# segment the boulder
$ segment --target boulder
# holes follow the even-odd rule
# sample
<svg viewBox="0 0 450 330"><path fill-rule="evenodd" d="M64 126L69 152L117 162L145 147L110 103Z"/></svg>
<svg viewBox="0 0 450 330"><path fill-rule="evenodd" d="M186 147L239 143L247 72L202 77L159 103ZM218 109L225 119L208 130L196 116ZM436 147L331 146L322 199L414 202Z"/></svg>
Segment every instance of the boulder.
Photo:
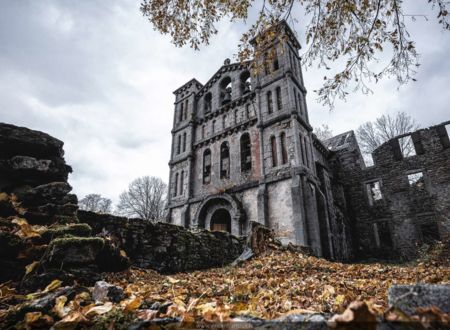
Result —
<svg viewBox="0 0 450 330"><path fill-rule="evenodd" d="M58 157L63 157L64 154L63 149L63 142L45 133L29 129L24 127L20 127L10 124L0 123L0 150L2 150L1 157L8 158L17 155L25 155L39 158Z"/></svg>
<svg viewBox="0 0 450 330"><path fill-rule="evenodd" d="M436 306L444 312L446 313L450 313L450 285L416 284L418 285L394 285L389 288L388 295L388 300L389 306L394 306L409 314L414 314L414 313L418 307L427 307Z"/></svg>
<svg viewBox="0 0 450 330"><path fill-rule="evenodd" d="M92 298L97 302L101 302L110 301L116 303L118 303L124 299L125 295L123 289L117 286L111 284L104 281L96 281L92 294Z"/></svg>

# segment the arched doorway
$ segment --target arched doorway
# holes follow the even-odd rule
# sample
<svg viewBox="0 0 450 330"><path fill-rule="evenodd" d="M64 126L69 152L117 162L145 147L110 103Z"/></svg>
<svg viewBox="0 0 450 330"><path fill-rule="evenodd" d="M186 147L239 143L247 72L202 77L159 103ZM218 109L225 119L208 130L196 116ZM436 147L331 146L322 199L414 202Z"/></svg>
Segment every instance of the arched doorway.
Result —
<svg viewBox="0 0 450 330"><path fill-rule="evenodd" d="M213 214L211 218L210 226L210 230L215 231L224 231L231 232L231 217L229 212L225 209L217 209Z"/></svg>

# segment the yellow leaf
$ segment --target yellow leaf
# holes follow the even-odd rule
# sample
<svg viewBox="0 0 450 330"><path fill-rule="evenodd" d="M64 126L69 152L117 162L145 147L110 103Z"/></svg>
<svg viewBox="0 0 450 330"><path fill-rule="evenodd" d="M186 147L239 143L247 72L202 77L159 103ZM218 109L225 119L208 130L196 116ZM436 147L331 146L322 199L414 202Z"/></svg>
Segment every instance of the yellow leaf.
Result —
<svg viewBox="0 0 450 330"><path fill-rule="evenodd" d="M47 328L51 326L54 322L53 318L48 315L44 315L40 312L30 312L25 314L25 318L24 320L27 326L33 328Z"/></svg>
<svg viewBox="0 0 450 330"><path fill-rule="evenodd" d="M54 280L45 288L43 292L49 292L54 290L60 287L62 283L63 282L57 279L56 279Z"/></svg>
<svg viewBox="0 0 450 330"><path fill-rule="evenodd" d="M34 261L34 262L30 264L25 267L26 271L25 275L27 275L33 271L39 264L39 262L38 261Z"/></svg>
<svg viewBox="0 0 450 330"><path fill-rule="evenodd" d="M125 258L127 257L127 255L125 251L124 250L120 250L120 255Z"/></svg>
<svg viewBox="0 0 450 330"><path fill-rule="evenodd" d="M175 284L180 282L180 280L178 280L169 276L167 277L168 281L172 284Z"/></svg>
<svg viewBox="0 0 450 330"><path fill-rule="evenodd" d="M139 308L142 302L142 298L138 297L133 297L121 303L124 309L124 311L130 312L135 310Z"/></svg>
<svg viewBox="0 0 450 330"><path fill-rule="evenodd" d="M345 299L345 295L339 295L337 296L336 297L334 303L334 304L338 305L342 305L344 303Z"/></svg>
<svg viewBox="0 0 450 330"><path fill-rule="evenodd" d="M106 302L105 304L97 306L89 307L84 314L88 317L97 316L95 315L100 315L104 314L112 310L113 304L110 302Z"/></svg>
<svg viewBox="0 0 450 330"><path fill-rule="evenodd" d="M65 304L67 301L67 297L63 295L56 298L55 303L55 305L52 310L61 318L65 317L67 314L69 309L68 308L64 308Z"/></svg>

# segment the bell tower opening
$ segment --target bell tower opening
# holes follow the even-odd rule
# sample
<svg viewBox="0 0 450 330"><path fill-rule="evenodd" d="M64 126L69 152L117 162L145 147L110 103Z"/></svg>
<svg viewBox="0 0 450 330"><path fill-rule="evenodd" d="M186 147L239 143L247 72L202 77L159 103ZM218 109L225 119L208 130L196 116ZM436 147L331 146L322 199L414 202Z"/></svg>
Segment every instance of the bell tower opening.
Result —
<svg viewBox="0 0 450 330"><path fill-rule="evenodd" d="M210 230L213 231L224 231L231 232L231 218L230 214L227 210L223 209L217 209L213 214L211 218Z"/></svg>

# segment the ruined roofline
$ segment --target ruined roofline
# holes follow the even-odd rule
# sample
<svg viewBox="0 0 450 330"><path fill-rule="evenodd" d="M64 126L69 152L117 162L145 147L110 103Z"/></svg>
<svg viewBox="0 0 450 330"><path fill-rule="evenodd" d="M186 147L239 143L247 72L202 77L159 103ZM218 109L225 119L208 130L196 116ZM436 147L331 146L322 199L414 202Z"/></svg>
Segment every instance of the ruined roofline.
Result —
<svg viewBox="0 0 450 330"><path fill-rule="evenodd" d="M347 136L350 134L354 136L356 136L353 130L349 130L349 131L344 132L334 136L321 142L322 142L322 144L326 146L328 150L331 150L336 148L343 144L336 145L339 140L342 139L343 136Z"/></svg>
<svg viewBox="0 0 450 330"><path fill-rule="evenodd" d="M201 88L204 86L195 78L193 78L178 88L174 91L173 90L173 94L177 95L181 90L189 86L193 83L194 83L200 86L199 88Z"/></svg>
<svg viewBox="0 0 450 330"><path fill-rule="evenodd" d="M248 70L249 68L250 63L251 64L253 60L246 60L248 61L238 62L234 62L229 64L225 64L220 67L202 87L197 94L201 95L207 90L211 87L211 86L217 79L215 79L218 75L224 72L229 71L235 70L237 68L243 67L247 67Z"/></svg>
<svg viewBox="0 0 450 330"><path fill-rule="evenodd" d="M407 132L396 136L391 138L383 143L371 152L373 153L379 149L383 146L390 143L394 140L409 136L415 133L422 131L434 129L440 126L445 126L450 124L450 120L446 121L445 121L438 124L423 128L420 128L414 131Z"/></svg>

